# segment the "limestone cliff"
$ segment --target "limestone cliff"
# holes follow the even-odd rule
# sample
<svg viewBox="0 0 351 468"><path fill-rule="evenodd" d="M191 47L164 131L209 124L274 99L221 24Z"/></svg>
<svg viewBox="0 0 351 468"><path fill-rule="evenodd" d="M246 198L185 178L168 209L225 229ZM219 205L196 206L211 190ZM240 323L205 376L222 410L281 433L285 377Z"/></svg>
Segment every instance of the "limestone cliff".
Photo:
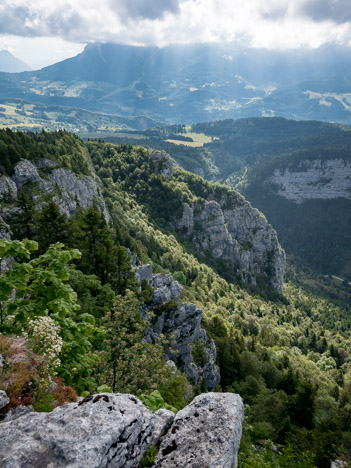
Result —
<svg viewBox="0 0 351 468"><path fill-rule="evenodd" d="M278 241L276 233L265 217L239 194L235 192L227 192L220 201L211 200L191 205L184 203L182 215L175 223L176 229L181 230L191 239L199 251L207 251L215 257L231 263L239 277L247 283L256 285L259 277L263 277L266 283L282 294L285 268L285 254Z"/></svg>
<svg viewBox="0 0 351 468"><path fill-rule="evenodd" d="M152 294L152 303L148 305L143 304L140 310L144 319L150 322L150 326L147 331L145 339L151 343L156 342L161 334L172 341L171 347L166 347L165 351L167 355L184 373L194 386L203 386L210 391L219 386L220 378L219 370L216 364L216 348L214 342L208 336L206 332L201 326L203 311L193 304L185 303L178 303L182 289L181 285L173 279L171 275L152 274L151 265L143 265L136 268L136 277L140 280L146 280L153 289Z"/></svg>
<svg viewBox="0 0 351 468"><path fill-rule="evenodd" d="M12 178L5 176L0 177L0 198L6 198L15 199L18 195L18 191L27 184L32 183L33 187L32 193L34 201L38 208L46 201L48 194L59 207L60 211L68 216L73 216L76 212L78 206L86 208L95 202L100 208L106 220L109 221L109 214L97 183L92 176L77 176L73 171L63 168L58 168L56 163L50 160L42 159L35 164L28 160L21 160L14 168L14 174Z"/></svg>
<svg viewBox="0 0 351 468"><path fill-rule="evenodd" d="M300 161L296 167L275 168L272 174L266 179L264 183L272 192L293 202L299 204L306 200L315 199L331 199L342 198L351 199L351 162L341 159L333 159L325 160L316 159Z"/></svg>

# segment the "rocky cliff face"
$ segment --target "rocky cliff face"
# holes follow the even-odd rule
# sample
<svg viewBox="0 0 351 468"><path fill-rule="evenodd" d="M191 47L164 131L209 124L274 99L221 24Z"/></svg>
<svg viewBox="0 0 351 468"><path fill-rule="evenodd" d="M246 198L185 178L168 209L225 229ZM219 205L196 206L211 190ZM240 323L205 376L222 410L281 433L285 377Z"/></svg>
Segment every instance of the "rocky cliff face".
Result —
<svg viewBox="0 0 351 468"><path fill-rule="evenodd" d="M29 413L9 422L0 423L0 466L4 468L40 468L44 467L59 468L137 468L148 447L160 445L159 456L155 459L154 467L173 467L197 466L203 468L231 468L237 466L237 453L240 442L243 418L243 403L239 395L227 393L211 393L199 395L174 418L174 413L162 409L153 414L134 395L112 394L104 393L84 398L77 403L66 404L49 413Z"/></svg>
<svg viewBox="0 0 351 468"><path fill-rule="evenodd" d="M151 343L156 342L161 334L173 342L171 347L166 347L165 351L167 355L181 370L195 386L200 385L211 391L219 386L220 378L219 370L215 363L216 359L216 348L214 342L208 337L206 331L200 327L204 312L193 304L183 303L178 303L182 289L181 285L173 279L171 275L153 274L150 265L142 265L136 269L136 278L147 281L153 289L152 294L152 301L150 305L142 304L141 313L144 319L150 322L145 339ZM152 317L148 316L152 311Z"/></svg>
<svg viewBox="0 0 351 468"><path fill-rule="evenodd" d="M240 278L250 284L256 285L258 277L263 277L268 284L282 294L285 268L285 254L278 241L275 230L268 223L265 217L239 194L235 192L231 192L223 197L220 202L212 200L207 201L203 204L184 204L181 218L176 221L175 225L176 229L183 229L192 240L199 251L209 251L214 257L230 262Z"/></svg>
<svg viewBox="0 0 351 468"><path fill-rule="evenodd" d="M316 159L300 161L297 168L293 169L288 167L283 169L276 168L271 176L265 180L265 184L276 194L298 204L306 200L315 199L329 199L342 198L351 199L351 162L341 159L333 159L324 161Z"/></svg>
<svg viewBox="0 0 351 468"><path fill-rule="evenodd" d="M88 176L80 177L70 170L63 168L58 168L55 162L45 159L41 159L35 164L27 160L20 161L14 168L14 176L11 178L4 176L0 178L0 199L9 197L13 199L17 197L19 190L26 184L31 183L37 188L33 192L33 200L39 208L45 201L45 197L50 194L53 200L59 207L60 211L68 216L73 216L76 212L78 205L84 208L91 206L96 201L108 223L109 215L104 201L97 184L93 178ZM45 170L45 177L39 173L39 169Z"/></svg>
<svg viewBox="0 0 351 468"><path fill-rule="evenodd" d="M169 179L171 179L173 175L174 169L172 160L170 155L164 151L153 151L151 154L150 158L155 170L161 174L165 177Z"/></svg>

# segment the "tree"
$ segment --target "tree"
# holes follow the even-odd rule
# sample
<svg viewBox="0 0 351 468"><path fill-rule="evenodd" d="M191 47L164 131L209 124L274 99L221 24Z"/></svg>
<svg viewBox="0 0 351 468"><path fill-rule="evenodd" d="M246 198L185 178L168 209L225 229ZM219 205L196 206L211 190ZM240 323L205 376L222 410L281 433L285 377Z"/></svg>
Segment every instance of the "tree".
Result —
<svg viewBox="0 0 351 468"><path fill-rule="evenodd" d="M95 334L103 332L95 327L95 318L89 314L76 315L80 308L77 302L77 296L69 284L69 262L75 259L79 259L81 255L78 250L63 250L64 245L59 243L51 245L45 253L29 261L30 253L38 249L38 244L34 241L27 240L22 241L2 239L0 243L0 262L5 258L13 257L23 259L23 263L15 262L12 268L0 275L1 332L19 335L29 327L32 321L47 316L54 321L60 331L60 335L62 339L62 349L60 354L61 364L57 370L59 375L65 378L66 384L73 384L78 391L95 388L95 384L91 377L92 365L97 359L92 353L91 337Z"/></svg>
<svg viewBox="0 0 351 468"><path fill-rule="evenodd" d="M56 203L52 200L43 207L37 218L38 237L40 249L40 252L44 252L49 246L51 244L58 242L68 245L71 237L71 226L66 215L61 213Z"/></svg>
<svg viewBox="0 0 351 468"><path fill-rule="evenodd" d="M143 393L149 393L166 383L171 376L171 372L164 358L163 347L161 343L151 344L144 341L145 332L147 325L142 319L139 312L139 303L134 292L127 291L125 297L117 296L117 301L113 310L106 315L104 323L107 330L106 339L106 349L103 360L104 366L99 368L101 383L109 385L114 392L131 393L139 395Z"/></svg>

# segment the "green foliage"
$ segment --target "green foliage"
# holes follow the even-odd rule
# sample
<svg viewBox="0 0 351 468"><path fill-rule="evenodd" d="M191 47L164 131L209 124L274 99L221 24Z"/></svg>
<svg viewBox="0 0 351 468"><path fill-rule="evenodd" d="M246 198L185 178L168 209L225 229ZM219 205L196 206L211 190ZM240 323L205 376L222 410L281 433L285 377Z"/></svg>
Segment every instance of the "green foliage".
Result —
<svg viewBox="0 0 351 468"><path fill-rule="evenodd" d="M162 343L152 344L146 343L143 339L147 325L141 318L139 311L139 303L135 294L128 290L124 297L118 296L114 309L106 314L104 318L104 325L106 330L105 349L102 353L102 365L96 369L100 382L106 384L112 388L113 392L132 393L137 395L155 390L170 378L170 371L164 359Z"/></svg>
<svg viewBox="0 0 351 468"><path fill-rule="evenodd" d="M135 287L135 281L130 262L126 249L116 244L113 239L112 235L103 217L97 208L92 206L77 216L73 219L74 238L73 243L82 253L81 259L77 265L82 272L87 275L93 274L98 276L103 283L110 283L112 287L117 294L124 294L127 288L131 288Z"/></svg>
<svg viewBox="0 0 351 468"><path fill-rule="evenodd" d="M112 390L109 386L105 385L101 385L99 386L98 386L96 390L97 390L98 393L112 393Z"/></svg>
<svg viewBox="0 0 351 468"><path fill-rule="evenodd" d="M92 349L90 339L96 333L94 316L84 313L77 316L76 312L79 310L76 294L68 283L69 277L68 263L75 259L80 258L80 252L76 250L63 250L63 244L58 243L50 246L46 252L38 257L23 263L15 262L14 267L0 275L1 327L3 332L20 334L28 325L31 319L48 315L58 325L63 343L60 355L61 364L58 370L59 375L65 378L66 384L74 384L76 389L80 391L86 387L91 388L95 382L90 378L91 367L95 359L90 353ZM37 250L37 243L33 241L15 241L1 240L0 245L0 254L4 259L13 256L28 259L31 250ZM10 295L15 288L14 296Z"/></svg>
<svg viewBox="0 0 351 468"><path fill-rule="evenodd" d="M154 413L158 410L162 408L175 412L177 411L177 409L168 404L166 404L162 396L158 390L154 390L153 392L148 395L146 394L141 394L139 397L143 404Z"/></svg>
<svg viewBox="0 0 351 468"><path fill-rule="evenodd" d="M205 347L204 344L199 341L194 341L192 345L192 354L193 360L198 367L203 367L208 362L208 358L205 351Z"/></svg>
<svg viewBox="0 0 351 468"><path fill-rule="evenodd" d="M89 161L83 143L78 137L63 130L48 133L44 131L36 133L28 132L24 133L18 132L13 132L8 128L4 130L0 130L0 159L1 163L0 168L5 174L12 175L14 166L18 162L22 159L27 159L32 161L36 161L42 158L50 159L56 162L61 166L71 169L76 172L87 174L89 171Z"/></svg>
<svg viewBox="0 0 351 468"><path fill-rule="evenodd" d="M38 240L41 252L46 251L50 245L59 242L65 244L66 246L70 244L70 240L72 236L71 224L69 223L66 215L61 213L54 201L50 200L46 205L44 205L41 211L38 215L36 224L38 233Z"/></svg>
<svg viewBox="0 0 351 468"><path fill-rule="evenodd" d="M106 384L113 390L148 394L157 389L165 402L179 409L192 397L192 389L181 374L173 375L165 365L162 344L151 345L143 342L146 325L139 316L139 301L151 299L151 288L144 284L140 294L136 289L126 248L137 254L143 263L151 263L155 272L174 273L183 285L182 300L195 303L204 310L206 330L215 341L223 391L239 391L245 402L247 422L252 427L244 437L240 466L281 466L312 466L325 467L336 454L347 456L350 452L351 325L349 308L342 304L338 306L326 299L304 289L304 283L297 287L290 283L285 284L285 300L273 302L241 288L226 265L215 264L207 252L196 258L193 247L185 232L173 236L168 224L168 218L183 201L201 203L204 197L215 199L228 196L228 188L203 181L199 177L176 170L173 180L165 180L153 172L147 150L126 145L115 146L93 141L86 146L102 182L105 200L112 222L107 226L98 209L81 210L76 217L68 221L74 232L67 241L69 248L79 248L84 255L74 260L78 270L67 269L69 280L60 282L78 294L75 298L66 294L66 301L73 301L71 310L61 320L53 310L50 315L65 331L65 353L60 356L63 366L59 372L82 393ZM28 187L25 201L27 214L19 230L22 236L28 231L33 239L38 239L38 224L40 216L31 203L32 188ZM12 323L7 317L15 278L9 274L2 279L3 320L8 327ZM29 255L23 257L15 250L15 269L22 268L22 276L34 278L31 268L45 271L47 263L32 264ZM278 456L268 448L256 449L251 446L262 438L273 440L283 454ZM35 296L22 293L19 281L17 298L36 302ZM177 304L164 304L164 309L171 315ZM48 230L55 225L54 216L47 216ZM21 287L35 288L26 279ZM39 301L43 301L44 292L38 287ZM29 313L28 318L37 312L32 305ZM285 451L285 447L291 447L295 455ZM300 269L293 278L300 277ZM20 242L16 248L24 249Z"/></svg>
<svg viewBox="0 0 351 468"><path fill-rule="evenodd" d="M140 463L138 467L139 468L145 468L152 467L158 453L159 449L156 447L150 447L147 451Z"/></svg>

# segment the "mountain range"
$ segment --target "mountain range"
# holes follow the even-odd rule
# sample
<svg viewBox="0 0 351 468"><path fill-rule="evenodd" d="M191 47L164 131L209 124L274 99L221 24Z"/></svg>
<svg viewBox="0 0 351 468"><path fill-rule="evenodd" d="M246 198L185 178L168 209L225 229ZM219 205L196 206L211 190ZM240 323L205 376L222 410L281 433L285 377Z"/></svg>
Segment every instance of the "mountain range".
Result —
<svg viewBox="0 0 351 468"><path fill-rule="evenodd" d="M350 72L351 68L349 48L327 46L312 50L293 50L285 52L251 49L240 50L237 46L209 44L181 46L174 45L162 48L93 43L86 46L81 54L37 71L12 74L0 73L0 99L3 104L11 100L43 106L41 122L37 116L38 126L54 120L45 106L52 105L68 108L78 108L96 112L128 117L143 116L164 123L190 123L227 118L271 116L280 116L296 119L311 119L341 122L351 122Z"/></svg>

